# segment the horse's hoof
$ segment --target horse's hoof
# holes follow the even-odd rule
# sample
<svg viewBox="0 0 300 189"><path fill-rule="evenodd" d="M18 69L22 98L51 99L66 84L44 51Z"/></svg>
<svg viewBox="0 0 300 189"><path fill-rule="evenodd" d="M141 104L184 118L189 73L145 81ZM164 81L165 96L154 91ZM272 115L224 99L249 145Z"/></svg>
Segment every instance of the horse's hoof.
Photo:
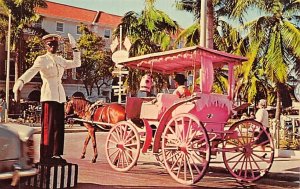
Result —
<svg viewBox="0 0 300 189"><path fill-rule="evenodd" d="M85 155L83 155L79 158L84 159L85 157Z"/></svg>
<svg viewBox="0 0 300 189"><path fill-rule="evenodd" d="M92 159L92 161L90 162L95 163L96 161L96 159Z"/></svg>

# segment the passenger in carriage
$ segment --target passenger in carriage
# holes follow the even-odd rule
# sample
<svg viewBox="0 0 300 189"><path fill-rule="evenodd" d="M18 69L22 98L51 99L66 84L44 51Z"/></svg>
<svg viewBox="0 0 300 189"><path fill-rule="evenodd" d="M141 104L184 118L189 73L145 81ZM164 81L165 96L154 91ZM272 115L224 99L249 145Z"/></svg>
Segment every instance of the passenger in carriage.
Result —
<svg viewBox="0 0 300 189"><path fill-rule="evenodd" d="M140 83L140 87L137 95L139 97L147 97L154 96L151 93L152 86L153 82L152 78L150 74L145 74L142 78Z"/></svg>
<svg viewBox="0 0 300 189"><path fill-rule="evenodd" d="M189 90L185 85L186 80L187 81L184 75L182 74L176 74L175 78L174 78L176 90L172 93L175 94L180 98L184 97L191 96L191 92Z"/></svg>

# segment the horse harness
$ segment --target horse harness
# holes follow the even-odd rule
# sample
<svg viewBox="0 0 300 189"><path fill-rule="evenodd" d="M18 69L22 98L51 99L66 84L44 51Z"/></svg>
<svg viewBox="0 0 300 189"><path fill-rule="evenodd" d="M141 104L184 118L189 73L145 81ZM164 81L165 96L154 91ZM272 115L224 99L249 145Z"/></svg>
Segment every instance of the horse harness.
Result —
<svg viewBox="0 0 300 189"><path fill-rule="evenodd" d="M96 111L99 107L104 107L101 109L100 116L100 120L98 121L103 122L104 122L103 117L103 113L106 106L104 102L105 101L100 100L98 101L97 101L94 103L89 107L89 111L91 112L90 118L92 122L94 120L94 116ZM110 116L108 113L108 118L107 123L110 123ZM107 106L108 110L110 109L110 106Z"/></svg>

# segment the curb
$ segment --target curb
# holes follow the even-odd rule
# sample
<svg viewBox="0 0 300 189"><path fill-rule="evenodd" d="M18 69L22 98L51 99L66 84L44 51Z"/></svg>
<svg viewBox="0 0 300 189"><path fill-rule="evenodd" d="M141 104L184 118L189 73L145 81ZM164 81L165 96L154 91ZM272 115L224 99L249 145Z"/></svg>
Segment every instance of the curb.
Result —
<svg viewBox="0 0 300 189"><path fill-rule="evenodd" d="M266 178L276 180L283 181L287 181L291 182L298 181L300 180L300 172L299 174L291 173L284 173L272 172L268 172L262 179ZM230 174L228 170L227 169L222 167L211 166L208 168L208 172L213 172L217 173Z"/></svg>

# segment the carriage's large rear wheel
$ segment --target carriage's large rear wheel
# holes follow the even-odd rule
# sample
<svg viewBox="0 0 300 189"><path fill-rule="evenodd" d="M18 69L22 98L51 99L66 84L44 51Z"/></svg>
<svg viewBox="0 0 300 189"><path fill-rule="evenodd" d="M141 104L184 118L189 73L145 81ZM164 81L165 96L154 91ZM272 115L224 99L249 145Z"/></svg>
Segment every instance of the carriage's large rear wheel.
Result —
<svg viewBox="0 0 300 189"><path fill-rule="evenodd" d="M224 144L222 153L224 162L226 167L231 174L233 176L237 178L237 180L251 182L259 179L263 177L270 169L273 162L274 156L274 147L272 139L268 130L265 128L258 122L254 120L245 120L234 123L229 129L230 133L225 136Z"/></svg>
<svg viewBox="0 0 300 189"><path fill-rule="evenodd" d="M123 121L118 123L114 126L112 128L108 134L106 142L106 157L109 164L112 168L118 171L124 172L130 170L134 166L135 166L139 156L140 152L140 138L138 132L131 122Z"/></svg>
<svg viewBox="0 0 300 189"><path fill-rule="evenodd" d="M167 170L172 177L174 179L180 183L184 184L189 185L193 184L199 181L204 175L209 165L210 157L210 152L209 139L206 130L200 121L194 115L188 114L179 114L171 119L166 126L162 135L162 150L164 162Z"/></svg>

